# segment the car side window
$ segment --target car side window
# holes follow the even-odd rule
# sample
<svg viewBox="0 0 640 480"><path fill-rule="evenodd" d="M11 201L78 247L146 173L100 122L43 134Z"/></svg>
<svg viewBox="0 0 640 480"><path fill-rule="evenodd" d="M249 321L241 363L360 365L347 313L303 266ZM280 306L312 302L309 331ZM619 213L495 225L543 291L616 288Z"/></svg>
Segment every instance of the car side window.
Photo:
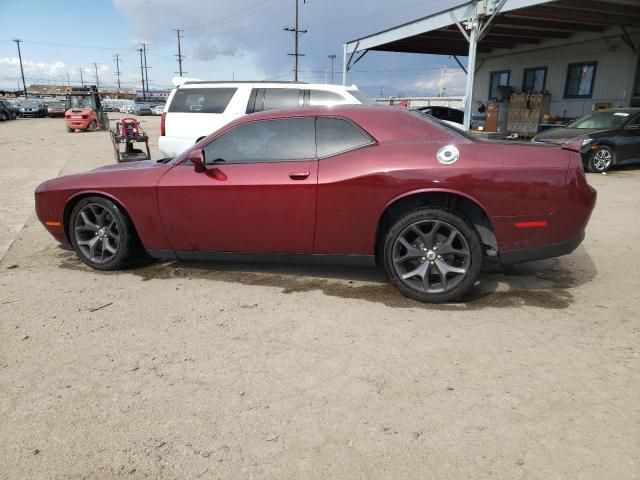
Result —
<svg viewBox="0 0 640 480"><path fill-rule="evenodd" d="M222 134L204 147L205 164L210 164L222 162L229 163L248 163L305 160L315 159L316 155L314 118L310 117L290 118L263 120L242 124Z"/></svg>
<svg viewBox="0 0 640 480"><path fill-rule="evenodd" d="M187 89L178 89L174 95L168 110L168 112L190 113L223 113L237 90L237 88L189 88Z"/></svg>
<svg viewBox="0 0 640 480"><path fill-rule="evenodd" d="M345 99L340 95L334 92L319 90L310 90L310 94L309 103L310 106L330 106L335 105L342 104L346 103Z"/></svg>
<svg viewBox="0 0 640 480"><path fill-rule="evenodd" d="M371 137L360 128L351 122L342 118L332 117L317 117L316 132L318 156L323 157L334 155L343 152L374 143Z"/></svg>
<svg viewBox="0 0 640 480"><path fill-rule="evenodd" d="M303 91L299 89L283 88L267 88L263 90L263 96L261 100L259 95L256 99L254 112L278 109L296 108L303 106Z"/></svg>

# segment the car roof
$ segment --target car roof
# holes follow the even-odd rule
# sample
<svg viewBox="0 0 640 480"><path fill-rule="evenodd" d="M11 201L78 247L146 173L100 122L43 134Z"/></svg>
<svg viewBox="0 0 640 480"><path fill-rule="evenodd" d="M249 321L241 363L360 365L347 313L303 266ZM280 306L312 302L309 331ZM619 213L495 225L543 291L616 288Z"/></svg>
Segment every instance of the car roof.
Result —
<svg viewBox="0 0 640 480"><path fill-rule="evenodd" d="M613 108L611 109L610 109L596 110L600 112L613 113L626 113L631 114L640 113L640 108Z"/></svg>
<svg viewBox="0 0 640 480"><path fill-rule="evenodd" d="M333 84L313 83L289 81L200 81L188 80L174 88L180 89L193 88L222 88L237 87L243 85L254 85L259 88L285 88L298 87L306 89L314 89L330 91L358 91L357 85L339 85Z"/></svg>

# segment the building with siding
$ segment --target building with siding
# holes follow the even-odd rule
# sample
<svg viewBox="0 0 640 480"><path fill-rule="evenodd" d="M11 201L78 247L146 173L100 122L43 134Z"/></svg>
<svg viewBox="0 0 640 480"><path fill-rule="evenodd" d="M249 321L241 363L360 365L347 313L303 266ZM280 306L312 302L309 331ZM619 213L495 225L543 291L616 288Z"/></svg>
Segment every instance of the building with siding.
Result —
<svg viewBox="0 0 640 480"><path fill-rule="evenodd" d="M346 84L348 71L370 51L401 52L451 56L456 59L460 56L468 56L468 65L474 65L470 72L458 61L467 74L467 96L465 100L466 124L491 106L493 112L500 111L502 125L506 123L507 101L501 102L499 110L491 103L510 92L499 86L508 86L516 93L544 93L544 113L568 119L582 116L596 108L640 106L640 0L467 0L443 11L345 43L344 48L343 80Z"/></svg>

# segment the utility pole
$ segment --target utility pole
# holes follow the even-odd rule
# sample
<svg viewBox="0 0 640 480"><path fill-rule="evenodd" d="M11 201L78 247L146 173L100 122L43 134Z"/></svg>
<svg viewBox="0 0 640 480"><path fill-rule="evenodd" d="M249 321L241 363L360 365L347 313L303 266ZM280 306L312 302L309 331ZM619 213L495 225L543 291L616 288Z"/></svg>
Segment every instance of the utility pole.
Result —
<svg viewBox="0 0 640 480"><path fill-rule="evenodd" d="M148 68L151 68L147 66L146 49L147 44L143 42L142 45L143 49L144 65L144 80L146 85L146 89L147 93L149 91L148 76Z"/></svg>
<svg viewBox="0 0 640 480"><path fill-rule="evenodd" d="M121 87L120 76L119 64L120 60L120 54L114 54L114 60L116 64L117 85L118 85L117 95L116 98L119 98L120 90Z"/></svg>
<svg viewBox="0 0 640 480"><path fill-rule="evenodd" d="M143 49L141 48L139 49L140 55L140 64L141 72L142 86L143 100L146 100L145 79L144 75L143 56Z"/></svg>
<svg viewBox="0 0 640 480"><path fill-rule="evenodd" d="M178 52L176 56L178 61L179 71L180 72L175 72L173 73L178 73L181 78L183 74L182 67L182 59L185 57L181 55L181 44L180 39L184 36L179 33L185 31L181 29L173 29L177 34L177 40ZM183 72L186 73L188 72Z"/></svg>
<svg viewBox="0 0 640 480"><path fill-rule="evenodd" d="M68 71L66 74L67 84L67 86L70 87L70 77Z"/></svg>
<svg viewBox="0 0 640 480"><path fill-rule="evenodd" d="M96 84L96 88L99 89L99 78L98 69L98 65L97 63L93 63L95 71Z"/></svg>
<svg viewBox="0 0 640 480"><path fill-rule="evenodd" d="M84 87L83 74L83 68L81 67L82 68L78 68L80 74L81 86Z"/></svg>
<svg viewBox="0 0 640 480"><path fill-rule="evenodd" d="M282 29L294 33L294 53L286 54L294 57L294 81L298 82L299 58L300 56L304 56L304 54L299 53L299 33L307 33L307 30L299 30L299 0L295 0L295 28L285 27Z"/></svg>
<svg viewBox="0 0 640 480"><path fill-rule="evenodd" d="M335 60L337 56L335 54L334 54L327 55L331 62L331 83L333 86L334 82L334 60Z"/></svg>
<svg viewBox="0 0 640 480"><path fill-rule="evenodd" d="M12 41L16 42L17 47L19 56L20 67L23 86L23 87L25 98L28 98L27 90L24 75L22 60L21 55L20 43L23 41L19 39L15 39Z"/></svg>

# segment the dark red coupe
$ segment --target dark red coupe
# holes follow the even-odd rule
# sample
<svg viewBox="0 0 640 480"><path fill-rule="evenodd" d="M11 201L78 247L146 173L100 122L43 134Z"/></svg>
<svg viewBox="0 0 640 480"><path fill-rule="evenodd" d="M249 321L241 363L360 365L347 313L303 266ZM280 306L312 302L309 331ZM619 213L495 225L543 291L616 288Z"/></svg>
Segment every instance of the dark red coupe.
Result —
<svg viewBox="0 0 640 480"><path fill-rule="evenodd" d="M348 106L272 111L245 116L222 128L174 159L111 165L83 174L60 177L41 184L35 192L37 217L60 243L71 244L83 262L99 270L119 269L144 252L157 259L206 259L298 261L345 261L383 264L391 281L407 297L428 302L445 302L460 298L476 281L486 256L507 264L564 255L580 244L597 196L585 180L578 143L554 147L475 140L420 113L392 107Z"/></svg>

